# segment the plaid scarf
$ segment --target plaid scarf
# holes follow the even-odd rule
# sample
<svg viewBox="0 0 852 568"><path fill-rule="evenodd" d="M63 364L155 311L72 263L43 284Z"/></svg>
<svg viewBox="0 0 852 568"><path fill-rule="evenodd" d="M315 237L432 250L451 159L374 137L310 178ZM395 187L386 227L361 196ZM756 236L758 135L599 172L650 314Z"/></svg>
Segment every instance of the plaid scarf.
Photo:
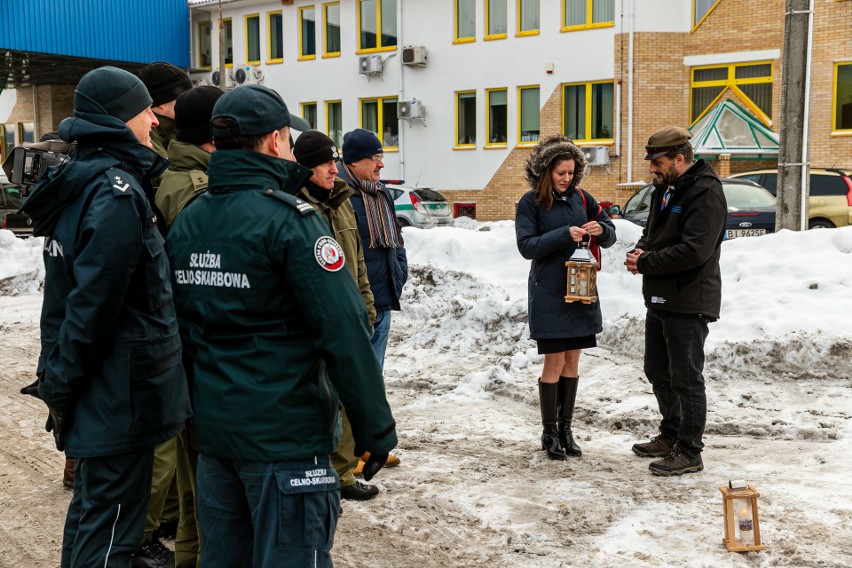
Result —
<svg viewBox="0 0 852 568"><path fill-rule="evenodd" d="M396 218L393 204L387 194L383 190L380 184L360 179L353 175L353 179L357 184L363 199L365 210L365 215L370 236L370 243L369 248L396 248L403 247L404 243L401 233L401 229Z"/></svg>

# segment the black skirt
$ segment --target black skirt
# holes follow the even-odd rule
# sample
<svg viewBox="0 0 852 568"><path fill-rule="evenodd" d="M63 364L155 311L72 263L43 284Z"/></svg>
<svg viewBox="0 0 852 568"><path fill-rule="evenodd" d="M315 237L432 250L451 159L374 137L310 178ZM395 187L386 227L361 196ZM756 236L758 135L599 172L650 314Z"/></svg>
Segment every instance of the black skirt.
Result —
<svg viewBox="0 0 852 568"><path fill-rule="evenodd" d="M597 346L595 334L590 336L565 338L549 338L536 340L539 354L549 354L572 350L592 348Z"/></svg>

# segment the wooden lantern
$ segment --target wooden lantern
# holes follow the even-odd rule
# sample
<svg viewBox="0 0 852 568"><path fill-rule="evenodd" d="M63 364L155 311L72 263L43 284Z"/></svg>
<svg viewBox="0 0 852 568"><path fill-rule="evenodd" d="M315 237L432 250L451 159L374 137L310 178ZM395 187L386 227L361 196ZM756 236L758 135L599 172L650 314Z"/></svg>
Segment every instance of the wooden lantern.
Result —
<svg viewBox="0 0 852 568"><path fill-rule="evenodd" d="M598 263L588 248L588 242L583 241L579 243L574 253L565 264L567 271L567 286L566 295L564 299L566 303L579 302L590 304L598 301L596 280Z"/></svg>
<svg viewBox="0 0 852 568"><path fill-rule="evenodd" d="M761 541L757 500L760 494L751 484L731 481L728 487L723 486L719 487L723 497L724 535L723 542L728 551L735 552L759 551L765 548Z"/></svg>

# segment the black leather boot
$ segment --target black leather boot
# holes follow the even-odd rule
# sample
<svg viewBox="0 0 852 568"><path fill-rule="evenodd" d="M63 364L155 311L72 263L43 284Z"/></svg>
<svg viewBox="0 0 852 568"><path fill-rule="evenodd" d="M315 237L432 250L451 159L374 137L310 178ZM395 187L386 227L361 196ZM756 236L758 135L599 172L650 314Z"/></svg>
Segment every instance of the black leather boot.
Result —
<svg viewBox="0 0 852 568"><path fill-rule="evenodd" d="M546 450L549 458L557 460L564 460L566 456L560 445L557 423L557 407L558 383L544 383L539 381L540 406L543 426L543 432L541 438L542 449Z"/></svg>
<svg viewBox="0 0 852 568"><path fill-rule="evenodd" d="M559 423L558 434L560 443L565 452L569 456L578 456L582 455L581 449L575 442L573 438L571 426L579 378L577 377L568 377L560 376L558 384L558 396L559 406L558 413Z"/></svg>

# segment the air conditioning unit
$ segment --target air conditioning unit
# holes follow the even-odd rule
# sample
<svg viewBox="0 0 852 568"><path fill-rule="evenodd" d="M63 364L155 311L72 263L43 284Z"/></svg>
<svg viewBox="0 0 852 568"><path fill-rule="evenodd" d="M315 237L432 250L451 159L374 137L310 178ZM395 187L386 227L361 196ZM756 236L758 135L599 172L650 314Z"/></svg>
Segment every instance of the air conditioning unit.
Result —
<svg viewBox="0 0 852 568"><path fill-rule="evenodd" d="M358 57L359 71L360 74L371 75L379 75L383 73L383 61L380 55L367 55Z"/></svg>
<svg viewBox="0 0 852 568"><path fill-rule="evenodd" d="M226 90L234 88L235 82L232 76L231 70L226 70L224 74L224 78L220 76L220 72L218 70L212 72L210 81L212 85L217 86L223 90Z"/></svg>
<svg viewBox="0 0 852 568"><path fill-rule="evenodd" d="M413 66L425 67L428 59L426 48L422 46L408 46L403 48L402 53L402 62L404 65Z"/></svg>
<svg viewBox="0 0 852 568"><path fill-rule="evenodd" d="M410 101L399 101L397 104L397 111L398 119L403 120L418 119L423 120L425 119L426 111L425 107L420 101L413 99Z"/></svg>
<svg viewBox="0 0 852 568"><path fill-rule="evenodd" d="M253 82L252 78L253 76L251 66L242 64L238 66L235 66L232 70L232 75L234 80L237 85L249 84Z"/></svg>
<svg viewBox="0 0 852 568"><path fill-rule="evenodd" d="M593 166L604 166L608 165L610 161L609 152L609 147L605 146L597 146L593 147L582 147L581 149L586 159L588 165Z"/></svg>
<svg viewBox="0 0 852 568"><path fill-rule="evenodd" d="M265 73L263 69L259 66L251 66L253 82L257 84L262 84L265 78Z"/></svg>

